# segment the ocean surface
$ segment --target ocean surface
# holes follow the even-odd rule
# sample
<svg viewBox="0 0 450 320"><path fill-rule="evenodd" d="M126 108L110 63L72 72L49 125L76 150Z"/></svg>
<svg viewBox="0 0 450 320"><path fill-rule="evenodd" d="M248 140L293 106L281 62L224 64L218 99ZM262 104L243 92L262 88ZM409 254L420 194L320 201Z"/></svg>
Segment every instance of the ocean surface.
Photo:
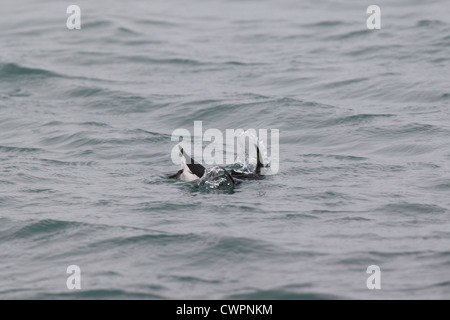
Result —
<svg viewBox="0 0 450 320"><path fill-rule="evenodd" d="M0 299L450 299L450 4L449 0L331 1L205 0L61 1L23 0L1 2L0 37ZM232 190L209 192L164 176L180 169L171 159L173 130L181 127L193 132L194 121L201 121L205 129L280 129L280 171L260 181L247 181ZM367 8L374 3L381 7L381 30L366 29ZM73 3L81 7L81 30L68 30L66 8ZM366 283L370 264L381 268L381 290L368 290ZM70 264L81 268L81 290L69 290L66 285Z"/></svg>

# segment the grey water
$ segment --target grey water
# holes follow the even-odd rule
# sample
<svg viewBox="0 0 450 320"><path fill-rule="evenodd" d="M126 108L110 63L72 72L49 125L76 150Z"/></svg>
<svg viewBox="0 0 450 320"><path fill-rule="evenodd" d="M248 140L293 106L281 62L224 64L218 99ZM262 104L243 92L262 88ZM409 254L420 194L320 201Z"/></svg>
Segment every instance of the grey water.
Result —
<svg viewBox="0 0 450 320"><path fill-rule="evenodd" d="M53 1L24 0L0 2L0 299L450 299L450 4L447 0L333 1L255 0ZM202 121L204 129L280 129L280 172L259 181L246 181L229 192L204 192L187 183L165 178L180 168L171 161L172 133L178 127L193 131L194 121ZM374 3L381 7L381 30L368 30L366 8ZM81 30L68 30L66 8L73 3L81 8ZM66 284L70 264L81 268L81 290L69 290ZM374 264L381 268L381 290L369 290L367 268Z"/></svg>

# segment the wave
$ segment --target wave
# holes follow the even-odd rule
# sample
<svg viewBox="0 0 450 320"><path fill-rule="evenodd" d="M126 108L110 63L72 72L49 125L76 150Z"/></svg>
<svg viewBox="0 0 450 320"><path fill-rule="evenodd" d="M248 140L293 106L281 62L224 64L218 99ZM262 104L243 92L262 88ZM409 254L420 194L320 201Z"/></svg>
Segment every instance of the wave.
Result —
<svg viewBox="0 0 450 320"><path fill-rule="evenodd" d="M440 191L444 191L446 192L450 190L450 181L440 181L436 183L431 187L434 189Z"/></svg>
<svg viewBox="0 0 450 320"><path fill-rule="evenodd" d="M362 128L357 130L362 133L363 136L374 138L376 137L380 139L397 139L402 138L410 140L414 136L420 137L429 136L435 138L440 136L444 137L449 134L449 130L445 129L445 128L433 125L420 123L410 123L405 125L399 126L398 125L389 123L387 126L387 124Z"/></svg>
<svg viewBox="0 0 450 320"><path fill-rule="evenodd" d="M167 298L161 295L153 293L133 291L129 290L111 289L98 289L84 290L85 289L72 292L41 293L35 294L31 294L30 299L43 300L64 300L68 299L73 300L73 299L90 300L106 299L121 300L135 299L154 300L162 300Z"/></svg>
<svg viewBox="0 0 450 320"><path fill-rule="evenodd" d="M330 41L335 40L333 41L349 40L357 38L365 37L370 38L373 34L374 33L370 30L365 29L354 31L353 31L341 34L329 36L325 38L325 40Z"/></svg>
<svg viewBox="0 0 450 320"><path fill-rule="evenodd" d="M274 289L270 290L252 290L245 293L235 294L229 295L224 298L230 300L332 300L343 299L336 296L328 294L310 292L300 293L284 289Z"/></svg>
<svg viewBox="0 0 450 320"><path fill-rule="evenodd" d="M424 19L422 20L421 20L416 23L416 27L422 28L423 27L438 27L446 25L446 23L440 20L434 20Z"/></svg>
<svg viewBox="0 0 450 320"><path fill-rule="evenodd" d="M83 22L82 28L85 30L90 29L101 28L106 27L104 28L108 28L114 25L115 24L113 21L107 20L100 20L99 18L99 20Z"/></svg>
<svg viewBox="0 0 450 320"><path fill-rule="evenodd" d="M149 25L153 25L167 27L174 27L179 26L179 23L176 23L171 21L165 20L150 19L146 18L148 19L138 19L134 21L139 24Z"/></svg>
<svg viewBox="0 0 450 320"><path fill-rule="evenodd" d="M0 64L0 79L11 80L15 78L29 77L42 79L49 78L62 77L57 73L43 69L24 67L14 63L8 63L6 64Z"/></svg>
<svg viewBox="0 0 450 320"><path fill-rule="evenodd" d="M202 237L198 235L190 234L173 234L160 233L156 234L145 234L136 236L128 237L120 237L103 240L99 242L92 243L90 246L93 249L101 247L112 247L116 248L121 246L138 245L145 245L143 246L152 245L152 246L157 245L165 246L173 244L191 243L196 242L202 239Z"/></svg>
<svg viewBox="0 0 450 320"><path fill-rule="evenodd" d="M404 143L402 144L393 144L389 146L379 148L379 149L372 151L372 154L383 155L395 157L402 156L415 156L419 155L426 154L433 152L437 148L427 143L414 143L416 144L408 143Z"/></svg>
<svg viewBox="0 0 450 320"><path fill-rule="evenodd" d="M371 122L377 119L378 119L394 117L396 116L393 114L356 114L358 115L353 115L336 118L329 119L319 123L317 123L317 127L324 127L324 128L333 126L344 125L353 125L366 123Z"/></svg>
<svg viewBox="0 0 450 320"><path fill-rule="evenodd" d="M7 232L2 232L0 239L5 240L9 240L14 241L18 239L34 238L34 237L46 234L47 235L54 235L59 232L69 229L80 227L86 224L72 221L68 221L48 219L43 220L29 223L27 222L25 226L20 228L17 230L10 230Z"/></svg>
<svg viewBox="0 0 450 320"><path fill-rule="evenodd" d="M139 55L140 56L133 55L135 56L122 56L117 58L127 62L143 63L147 65L149 64L164 65L164 64L177 66L181 65L190 66L199 66L206 65L207 63L192 59L186 58L151 58L147 56L143 56Z"/></svg>
<svg viewBox="0 0 450 320"><path fill-rule="evenodd" d="M444 213L448 210L438 205L432 204L416 203L412 203L405 202L401 203L394 203L385 205L380 207L375 210L379 212L408 215L414 216L416 214L437 214Z"/></svg>
<svg viewBox="0 0 450 320"><path fill-rule="evenodd" d="M38 148L20 147L8 146L4 146L0 145L0 152L11 153L16 153L14 154L21 153L35 153L45 151L42 149Z"/></svg>
<svg viewBox="0 0 450 320"><path fill-rule="evenodd" d="M317 22L312 23L302 24L302 27L307 28L334 28L340 26L347 25L348 23L344 21L334 20L327 20L323 21Z"/></svg>
<svg viewBox="0 0 450 320"><path fill-rule="evenodd" d="M94 127L111 128L111 126L105 123L92 121L84 122L78 122L80 123L72 122L52 121L42 124L42 127L55 127L67 125L84 126L90 127Z"/></svg>
<svg viewBox="0 0 450 320"><path fill-rule="evenodd" d="M352 79L339 81L336 81L322 85L321 87L324 89L330 89L337 88L350 85L357 83L360 83L371 79L369 78L356 78Z"/></svg>
<svg viewBox="0 0 450 320"><path fill-rule="evenodd" d="M120 132L115 134L111 134L109 127L93 125L78 124L86 129L92 127L94 128L88 131L78 128L76 133L67 132L66 130L61 129L51 134L47 134L42 136L39 144L46 147L56 147L70 150L76 152L82 150L79 148L93 147L108 147L130 145L135 145L143 143L158 143L170 141L171 135L162 133L152 132L141 129L124 129ZM22 152L37 152L41 150L27 149L23 150L19 148L18 150ZM14 147L11 151L19 152ZM73 132L75 130L69 130Z"/></svg>
<svg viewBox="0 0 450 320"><path fill-rule="evenodd" d="M369 159L365 157L354 156L350 155L344 155L324 154L306 154L302 156L304 157L323 158L334 159L339 160L350 161L354 162L355 161L365 161Z"/></svg>
<svg viewBox="0 0 450 320"><path fill-rule="evenodd" d="M120 27L116 29L119 35L123 35L128 36L132 35L135 36L142 35L141 33L136 31L129 28L124 27Z"/></svg>

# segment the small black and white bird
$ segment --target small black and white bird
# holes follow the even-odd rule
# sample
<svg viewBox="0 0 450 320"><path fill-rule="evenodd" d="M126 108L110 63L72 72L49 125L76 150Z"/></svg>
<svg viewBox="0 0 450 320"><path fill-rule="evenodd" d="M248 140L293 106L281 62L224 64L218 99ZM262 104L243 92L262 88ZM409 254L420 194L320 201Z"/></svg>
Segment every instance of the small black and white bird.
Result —
<svg viewBox="0 0 450 320"><path fill-rule="evenodd" d="M181 169L176 174L168 175L167 174L168 178L173 178L178 180L189 181L194 181L200 179L204 176L206 169L204 166L196 162L191 158L189 157L181 146L179 146L182 157L181 160ZM266 177L261 173L261 169L265 167L262 161L260 152L259 148L256 144L257 154L257 164L254 173L248 173L240 171L232 170L229 173L225 168L221 167L230 180L234 185L242 182L242 180L260 180Z"/></svg>

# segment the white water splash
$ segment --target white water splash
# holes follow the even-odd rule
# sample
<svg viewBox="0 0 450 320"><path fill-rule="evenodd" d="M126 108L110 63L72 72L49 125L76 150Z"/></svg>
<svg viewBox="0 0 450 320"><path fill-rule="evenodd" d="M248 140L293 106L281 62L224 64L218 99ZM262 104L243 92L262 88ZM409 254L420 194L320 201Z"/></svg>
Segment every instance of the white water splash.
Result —
<svg viewBox="0 0 450 320"><path fill-rule="evenodd" d="M246 171L252 172L255 170L257 163L257 151L255 146L259 147L261 159L264 165L268 167L270 162L267 155L267 149L264 142L258 138L255 130L251 129L241 133L238 137L238 150L236 159L236 163L242 166L242 169ZM248 141L248 147L246 147L246 141Z"/></svg>
<svg viewBox="0 0 450 320"><path fill-rule="evenodd" d="M215 189L233 187L234 185L233 181L231 181L230 177L226 174L224 169L220 167L214 167L210 168L207 168L202 178L197 181L197 186L206 188L211 189Z"/></svg>

